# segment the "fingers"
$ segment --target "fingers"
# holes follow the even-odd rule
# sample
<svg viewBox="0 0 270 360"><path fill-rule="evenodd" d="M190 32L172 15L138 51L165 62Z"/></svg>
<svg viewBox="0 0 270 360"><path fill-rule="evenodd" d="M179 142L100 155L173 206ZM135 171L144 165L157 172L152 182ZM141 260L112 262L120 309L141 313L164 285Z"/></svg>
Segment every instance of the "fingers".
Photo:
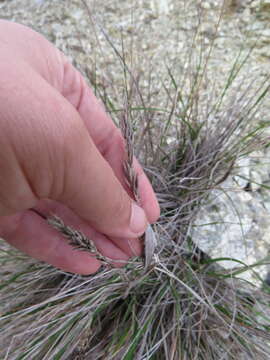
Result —
<svg viewBox="0 0 270 360"><path fill-rule="evenodd" d="M25 27L21 27L20 36L16 32L20 25L14 25L13 40L8 42L3 38L3 43L6 48L0 60L2 75L0 82L0 104L1 130L0 147L5 149L5 155L0 158L0 214L10 214L36 205L39 199L50 197L70 207L76 214L101 233L108 235L116 245L130 255L141 251L142 246L137 238L144 232L147 221L144 211L134 203L127 193L122 168L124 156L124 142L120 133L77 71L71 66L53 46L40 36ZM139 190L142 205L150 222L155 221L159 215L159 208L152 187L135 159L134 165L138 174ZM13 28L13 24L9 24L9 30Z"/></svg>
<svg viewBox="0 0 270 360"><path fill-rule="evenodd" d="M27 210L26 212L7 217L0 217L0 235L12 245L29 255L37 259L48 263L65 271L81 274L90 274L96 272L101 265L99 261L89 254L74 250L56 231L49 227L43 219L33 212Z"/></svg>
<svg viewBox="0 0 270 360"><path fill-rule="evenodd" d="M65 271L85 275L95 273L99 268L101 264L93 255L83 251L77 250L68 244L68 239L64 238L60 233L48 225L48 222L34 212L30 210L16 215L0 218L0 235L12 245L27 254L37 259L50 264ZM79 219L70 215L70 210L64 210L60 212L61 217L65 219L69 225L81 230L81 232L94 242L98 250L103 255L113 260L112 266L123 266L129 257L104 236L98 233L85 224Z"/></svg>
<svg viewBox="0 0 270 360"><path fill-rule="evenodd" d="M18 189L22 181L28 183L29 196L33 199L33 193L37 199L49 198L62 202L73 210L76 214L84 219L98 231L109 236L125 238L136 238L144 232L147 224L147 220L144 211L132 201L115 175L111 167L96 147L78 113L73 106L42 78L29 67L18 67L10 74L7 82L2 77L0 85L5 86L5 91L0 91L0 103L1 129L6 135L4 140L9 142L4 147L8 146L15 154L15 160L12 164L5 158L5 165L10 171L1 173L3 186L0 190L2 194L6 191L5 187L12 182L13 188L8 187L8 192L17 202L18 210L23 205L19 202ZM12 180L12 169L20 167L21 171L17 178L17 186ZM15 83L17 78L23 79L19 83ZM16 84L15 90L10 84ZM13 203L13 209L15 213L16 207ZM7 172L10 178L5 178Z"/></svg>
<svg viewBox="0 0 270 360"><path fill-rule="evenodd" d="M49 217L52 215L56 215L60 217L64 222L66 224L73 227L74 229L78 229L90 239L94 240L95 243L100 252L107 257L111 258L115 260L120 260L120 262L113 263L117 266L123 266L128 257L139 256L142 252L142 242L138 239L105 238L106 240L104 242L104 235L98 233L72 211L68 208L61 204L51 200L44 200L39 202L35 208L37 211L47 217Z"/></svg>
<svg viewBox="0 0 270 360"><path fill-rule="evenodd" d="M122 136L110 118L105 112L103 107L86 84L82 77L58 50L42 36L27 27L17 24L5 21L0 21L0 27L3 31L0 34L1 45L3 48L2 57L5 62L11 65L8 73L16 71L20 65L19 59L27 64L68 100L79 113L98 150L110 165L121 184L126 189L122 168L124 153L124 144ZM137 168L139 176L139 191L141 200L141 204L145 211L149 222L155 222L159 216L159 207L155 195L151 186L137 161L134 166ZM7 79L5 83L15 84L19 82L23 84L25 78L29 81L28 71L20 76L16 76L13 83L11 78ZM31 99L28 99L27 106L36 101L35 96ZM46 100L40 108L40 112L45 110L41 108L46 106ZM21 112L24 108L24 103L22 107L16 106ZM7 42L7 33L9 40Z"/></svg>

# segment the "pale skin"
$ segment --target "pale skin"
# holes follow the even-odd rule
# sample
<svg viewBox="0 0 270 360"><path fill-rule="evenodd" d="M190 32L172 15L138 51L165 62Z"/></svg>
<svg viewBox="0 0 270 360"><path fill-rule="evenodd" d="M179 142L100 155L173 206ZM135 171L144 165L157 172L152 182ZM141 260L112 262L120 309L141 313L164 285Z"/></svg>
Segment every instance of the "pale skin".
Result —
<svg viewBox="0 0 270 360"><path fill-rule="evenodd" d="M122 166L125 152L124 142L121 134L80 74L67 60L64 55L43 37L27 27L6 21L0 21L0 226L0 236L17 248L31 256L66 271L82 274L90 274L96 272L101 264L96 258L85 252L75 251L57 231L51 228L39 213L45 215L56 214L62 218L66 224L80 230L92 239L101 253L115 260L115 266L119 265L135 254L141 254L143 246L138 237L144 232L148 223L154 223L159 216L159 208L156 197L150 184L138 161L134 158L134 166L138 175L139 191L141 202L139 208L128 194L125 184Z"/></svg>

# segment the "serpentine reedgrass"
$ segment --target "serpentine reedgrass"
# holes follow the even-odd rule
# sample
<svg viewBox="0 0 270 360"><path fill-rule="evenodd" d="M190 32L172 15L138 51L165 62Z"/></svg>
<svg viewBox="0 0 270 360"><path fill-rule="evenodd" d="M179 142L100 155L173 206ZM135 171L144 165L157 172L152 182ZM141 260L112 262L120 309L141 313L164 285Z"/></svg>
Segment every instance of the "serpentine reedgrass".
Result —
<svg viewBox="0 0 270 360"><path fill-rule="evenodd" d="M68 242L79 251L88 251L99 258L103 265L97 273L90 276L81 276L67 273L29 258L2 242L0 257L1 282L0 287L0 301L2 305L0 320L0 359L29 360L105 360L206 360L266 360L270 358L270 289L266 284L262 287L241 279L241 274L250 270L262 285L258 267L268 262L267 258L251 266L234 259L236 267L227 271L218 264L225 258L211 258L193 242L192 233L194 222L204 204L210 201L209 195L213 189L224 190L222 184L232 171L237 160L255 149L268 146L268 141L264 137L264 130L267 125L266 119L254 122L259 115L269 90L269 75L261 80L255 90L252 81L246 82L245 67L248 61L248 54L241 53L232 66L222 92L216 93L210 86L206 68L213 49L193 63L194 47L186 58L189 65L180 67L186 70L178 76L172 67L168 67L168 81L162 81L159 90L166 103L164 107L155 105L153 96L145 98L143 80L128 65L121 51L108 39L123 67L125 87L122 97L124 105L114 104L107 88L102 86L102 78L96 84L96 77L89 76L90 81L104 102L112 117L119 123L126 141L126 158L122 169L138 203L137 179L132 167L133 157L133 141L138 147L139 158L147 164L147 169L160 202L161 216L157 224L147 230L149 248L144 254L145 259L138 257L133 258L121 269L110 266L110 260L99 253L94 243L77 230L73 229L56 217L50 218L49 223L66 237ZM234 86L242 70L243 81L238 82L239 86ZM152 259L146 261L147 251ZM205 89L212 94L206 97Z"/></svg>
<svg viewBox="0 0 270 360"><path fill-rule="evenodd" d="M76 250L84 251L88 252L96 257L103 265L107 265L111 264L112 260L104 256L100 253L96 247L94 242L90 239L85 236L82 232L76 230L69 226L64 224L63 220L58 217L59 216L53 215L55 216L49 216L47 220L49 225L50 225L62 234L66 238L68 239L68 243Z"/></svg>

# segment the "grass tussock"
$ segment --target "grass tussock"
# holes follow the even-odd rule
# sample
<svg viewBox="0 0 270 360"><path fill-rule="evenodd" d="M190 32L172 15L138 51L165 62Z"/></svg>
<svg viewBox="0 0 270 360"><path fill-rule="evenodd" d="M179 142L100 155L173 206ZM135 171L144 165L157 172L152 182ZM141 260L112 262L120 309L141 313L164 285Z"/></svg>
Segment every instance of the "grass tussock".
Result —
<svg viewBox="0 0 270 360"><path fill-rule="evenodd" d="M214 50L214 40L207 48L190 46L190 50L182 59L178 59L180 72L173 66L166 64L167 74L155 87L155 92L164 102L160 105L151 94L153 89L147 73L143 76L128 64L125 46L116 47L105 31L104 36L121 63L123 74L123 91L119 96L123 103L103 85L103 77L98 78L91 70L82 69L89 74L89 80L115 121L120 124L127 142L127 159L122 169L137 201L136 178L132 170L133 142L139 158L143 160L159 198L162 212L160 220L146 234L146 258L133 258L124 268L116 269L110 266L110 261L99 254L93 243L82 234L56 218L49 220L51 225L64 234L77 251L90 251L100 258L103 264L99 272L91 276L81 276L64 273L45 264L39 263L2 244L0 259L1 278L0 297L3 309L0 319L0 354L3 359L65 360L70 359L175 360L206 359L213 360L270 359L270 293L269 286L259 287L240 279L241 273L252 270L260 281L259 268L267 259L250 267L234 259L238 267L229 271L219 265L221 258L211 258L197 247L192 238L193 225L202 205L209 201L209 195L213 189L222 188L222 183L230 174L236 161L259 147L269 145L263 135L267 122L256 120L269 90L269 77L263 78L255 88L253 80L244 77L251 51L241 50L228 72L221 91L216 89L208 74L209 62ZM198 27L191 42L195 43L198 35Z"/></svg>

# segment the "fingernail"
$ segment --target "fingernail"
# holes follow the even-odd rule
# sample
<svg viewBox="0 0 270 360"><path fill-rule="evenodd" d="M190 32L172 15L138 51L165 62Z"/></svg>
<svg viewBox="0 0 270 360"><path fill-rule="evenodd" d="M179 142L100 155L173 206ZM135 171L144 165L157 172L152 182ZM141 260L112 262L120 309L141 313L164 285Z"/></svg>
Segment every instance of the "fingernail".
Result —
<svg viewBox="0 0 270 360"><path fill-rule="evenodd" d="M139 236L143 234L145 231L147 225L147 221L146 216L144 210L135 203L132 203L132 208L130 222L130 228L132 232L133 232L135 236Z"/></svg>

